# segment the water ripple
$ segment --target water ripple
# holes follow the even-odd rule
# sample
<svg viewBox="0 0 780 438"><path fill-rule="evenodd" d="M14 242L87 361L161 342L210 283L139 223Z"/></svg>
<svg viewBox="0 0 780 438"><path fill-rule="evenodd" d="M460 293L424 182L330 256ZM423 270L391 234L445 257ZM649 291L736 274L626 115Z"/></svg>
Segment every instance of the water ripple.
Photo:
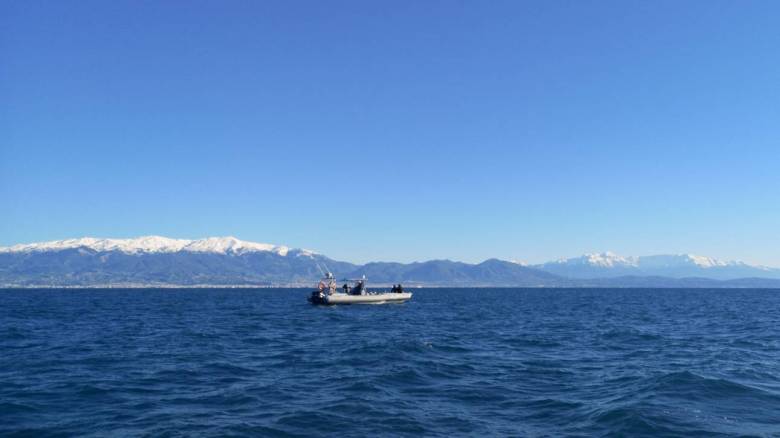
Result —
<svg viewBox="0 0 780 438"><path fill-rule="evenodd" d="M305 303L306 290L203 290L33 290L0 292L0 435L17 436L421 436L780 436L780 291L754 290L549 290L541 289L421 290L405 305L317 308Z"/></svg>

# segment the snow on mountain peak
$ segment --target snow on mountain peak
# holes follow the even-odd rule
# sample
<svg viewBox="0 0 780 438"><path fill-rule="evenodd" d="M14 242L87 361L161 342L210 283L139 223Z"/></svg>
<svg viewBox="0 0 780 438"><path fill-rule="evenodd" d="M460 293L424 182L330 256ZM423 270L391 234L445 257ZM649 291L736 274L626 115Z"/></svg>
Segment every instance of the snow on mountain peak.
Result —
<svg viewBox="0 0 780 438"><path fill-rule="evenodd" d="M510 259L509 262L517 265L527 267L531 265L527 262L522 260Z"/></svg>
<svg viewBox="0 0 780 438"><path fill-rule="evenodd" d="M636 266L636 260L632 257L623 257L609 251L604 253L588 254L584 255L587 258L588 264L601 267L630 266Z"/></svg>
<svg viewBox="0 0 780 438"><path fill-rule="evenodd" d="M183 251L205 253L232 254L241 254L253 252L272 252L285 257L290 251L289 247L262 243L243 241L231 236L225 237L213 237L196 240L174 239L158 236L143 236L138 238L124 239L105 239L88 237L36 243L15 245L10 247L0 247L0 253L60 251L68 249L85 248L99 252L118 251L129 254L148 253L169 253ZM314 252L306 250L300 250L299 255L313 256Z"/></svg>
<svg viewBox="0 0 780 438"><path fill-rule="evenodd" d="M579 257L558 260L548 264L602 268L633 268L648 269L694 267L707 269L723 267L750 266L743 262L735 261L723 261L711 257L688 254L657 255L636 257L630 256L621 256L608 251L603 253L588 253Z"/></svg>
<svg viewBox="0 0 780 438"><path fill-rule="evenodd" d="M128 253L147 252L171 252L178 251L191 241L185 240L173 239L157 236L144 236L131 239L111 239L86 237L82 238L26 244L21 244L4 248L0 248L0 252L34 252L55 251L78 248L88 248L93 250L102 252L107 251L120 251Z"/></svg>
<svg viewBox="0 0 780 438"><path fill-rule="evenodd" d="M736 261L728 261L728 262L705 256L701 256L690 254L674 254L670 255L664 255L646 256L640 257L642 265L646 267L664 267L687 266L696 266L702 268L710 268L732 266L745 266L745 263Z"/></svg>
<svg viewBox="0 0 780 438"><path fill-rule="evenodd" d="M709 257L705 256L701 256L686 254L685 256L695 264L702 267L728 266L727 262L722 261Z"/></svg>
<svg viewBox="0 0 780 438"><path fill-rule="evenodd" d="M230 253L241 254L249 252L274 252L280 255L286 255L289 249L284 246L276 246L271 244L243 241L231 236L226 237L213 237L192 241L182 249L185 251L194 252L201 252L225 254Z"/></svg>
<svg viewBox="0 0 780 438"><path fill-rule="evenodd" d="M584 265L604 268L636 266L637 264L637 258L633 257L624 257L609 251L602 253L586 253L585 255L578 257L566 259L559 259L553 263L564 265Z"/></svg>

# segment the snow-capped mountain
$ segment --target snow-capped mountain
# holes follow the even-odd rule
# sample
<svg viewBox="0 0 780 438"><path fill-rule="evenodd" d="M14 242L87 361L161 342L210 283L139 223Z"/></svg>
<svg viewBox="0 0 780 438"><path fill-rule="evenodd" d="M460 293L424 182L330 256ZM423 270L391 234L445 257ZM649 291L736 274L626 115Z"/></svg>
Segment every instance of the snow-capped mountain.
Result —
<svg viewBox="0 0 780 438"><path fill-rule="evenodd" d="M0 285L61 285L80 286L100 284L168 284L182 285L203 284L255 284L259 285L308 283L320 277L320 264L342 272L352 272L354 265L335 261L309 250L290 248L286 246L243 241L234 237L213 237L195 240L167 238L157 235L126 239L96 238L89 237L18 245L0 248Z"/></svg>
<svg viewBox="0 0 780 438"><path fill-rule="evenodd" d="M567 280L539 270L500 260L489 260L479 264L471 264L442 260L408 264L392 263L370 263L362 266L333 260L312 251L268 244L243 241L232 237L220 237L191 240L149 236L132 239L107 239L85 238L17 245L0 249L0 285L25 286L166 285L312 285L321 277L323 268L330 270L340 277L357 278L367 274L372 282L438 285L483 286L522 286L567 285Z"/></svg>
<svg viewBox="0 0 780 438"><path fill-rule="evenodd" d="M534 266L539 269L556 274L574 278L610 278L630 275L635 276L660 276L676 278L698 277L724 280L749 277L780 278L780 269L751 265L738 261L724 261L709 257L689 254L641 256L637 257L629 256L621 256L610 252L587 254L580 257L559 260Z"/></svg>
<svg viewBox="0 0 780 438"><path fill-rule="evenodd" d="M175 285L180 286L204 285L309 286L321 277L323 268L329 270L341 278L357 278L366 275L372 283L439 286L584 287L780 287L780 270L753 266L738 262L725 262L706 257L687 255L670 255L639 257L624 257L611 253L593 254L532 266L516 261L489 260L476 264L439 260L404 264L379 262L358 265L334 260L316 252L279 245L243 241L233 237L214 237L194 240L147 236L130 239L83 238L0 247L0 287L69 286ZM765 280L755 280L747 277L759 277ZM744 280L720 281L738 278Z"/></svg>
<svg viewBox="0 0 780 438"><path fill-rule="evenodd" d="M636 267L638 263L638 258L634 257L628 257L620 256L611 252L606 252L604 253L590 253L576 258L564 259L560 259L550 263L569 265L587 266L604 268L627 267Z"/></svg>
<svg viewBox="0 0 780 438"><path fill-rule="evenodd" d="M732 266L745 267L750 267L752 266L740 261L724 261L709 257L689 254L679 254L677 255L664 255L644 256L638 258L638 266L647 269L672 268L683 267L695 267L707 269L711 268ZM757 269L763 267L755 266Z"/></svg>
<svg viewBox="0 0 780 438"><path fill-rule="evenodd" d="M314 254L312 251L300 249L292 251L289 247L262 243L243 241L233 237L212 237L196 240L174 239L158 236L144 236L130 239L115 239L86 237L82 238L27 244L22 244L9 247L0 247L0 253L10 253L49 252L80 248L100 252L118 251L126 254L191 252L222 254L241 254L253 252L271 252L285 257L291 251L298 255L310 256Z"/></svg>
<svg viewBox="0 0 780 438"><path fill-rule="evenodd" d="M603 253L591 253L578 257L566 259L562 259L535 266L536 268L559 275L575 278L598 278L616 276L634 275L638 274L638 260L634 257L625 257L617 255L611 252Z"/></svg>

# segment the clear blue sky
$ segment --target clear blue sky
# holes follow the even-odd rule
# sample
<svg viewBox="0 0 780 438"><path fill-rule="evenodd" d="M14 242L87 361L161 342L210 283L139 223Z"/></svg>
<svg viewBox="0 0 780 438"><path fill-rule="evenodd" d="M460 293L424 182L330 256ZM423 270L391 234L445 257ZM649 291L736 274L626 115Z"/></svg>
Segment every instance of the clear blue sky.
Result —
<svg viewBox="0 0 780 438"><path fill-rule="evenodd" d="M344 261L438 259L477 261L492 257L534 262L606 249L629 255L687 252L780 266L780 3L773 1L417 1L334 2L102 1L4 1L0 10L0 245L83 236L124 237L153 234L185 238L233 234L242 239L310 248Z"/></svg>

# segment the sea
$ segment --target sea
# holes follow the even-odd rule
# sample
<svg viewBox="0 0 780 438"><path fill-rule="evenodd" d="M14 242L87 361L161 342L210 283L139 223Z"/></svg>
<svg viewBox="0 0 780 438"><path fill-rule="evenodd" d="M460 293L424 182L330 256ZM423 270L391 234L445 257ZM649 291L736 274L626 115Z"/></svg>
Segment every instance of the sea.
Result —
<svg viewBox="0 0 780 438"><path fill-rule="evenodd" d="M413 299L406 304L320 307L307 304L308 289L266 289L0 290L0 436L39 437L318 436L357 437L400 436L657 437L780 436L780 290L670 289L452 289L415 289Z"/></svg>

